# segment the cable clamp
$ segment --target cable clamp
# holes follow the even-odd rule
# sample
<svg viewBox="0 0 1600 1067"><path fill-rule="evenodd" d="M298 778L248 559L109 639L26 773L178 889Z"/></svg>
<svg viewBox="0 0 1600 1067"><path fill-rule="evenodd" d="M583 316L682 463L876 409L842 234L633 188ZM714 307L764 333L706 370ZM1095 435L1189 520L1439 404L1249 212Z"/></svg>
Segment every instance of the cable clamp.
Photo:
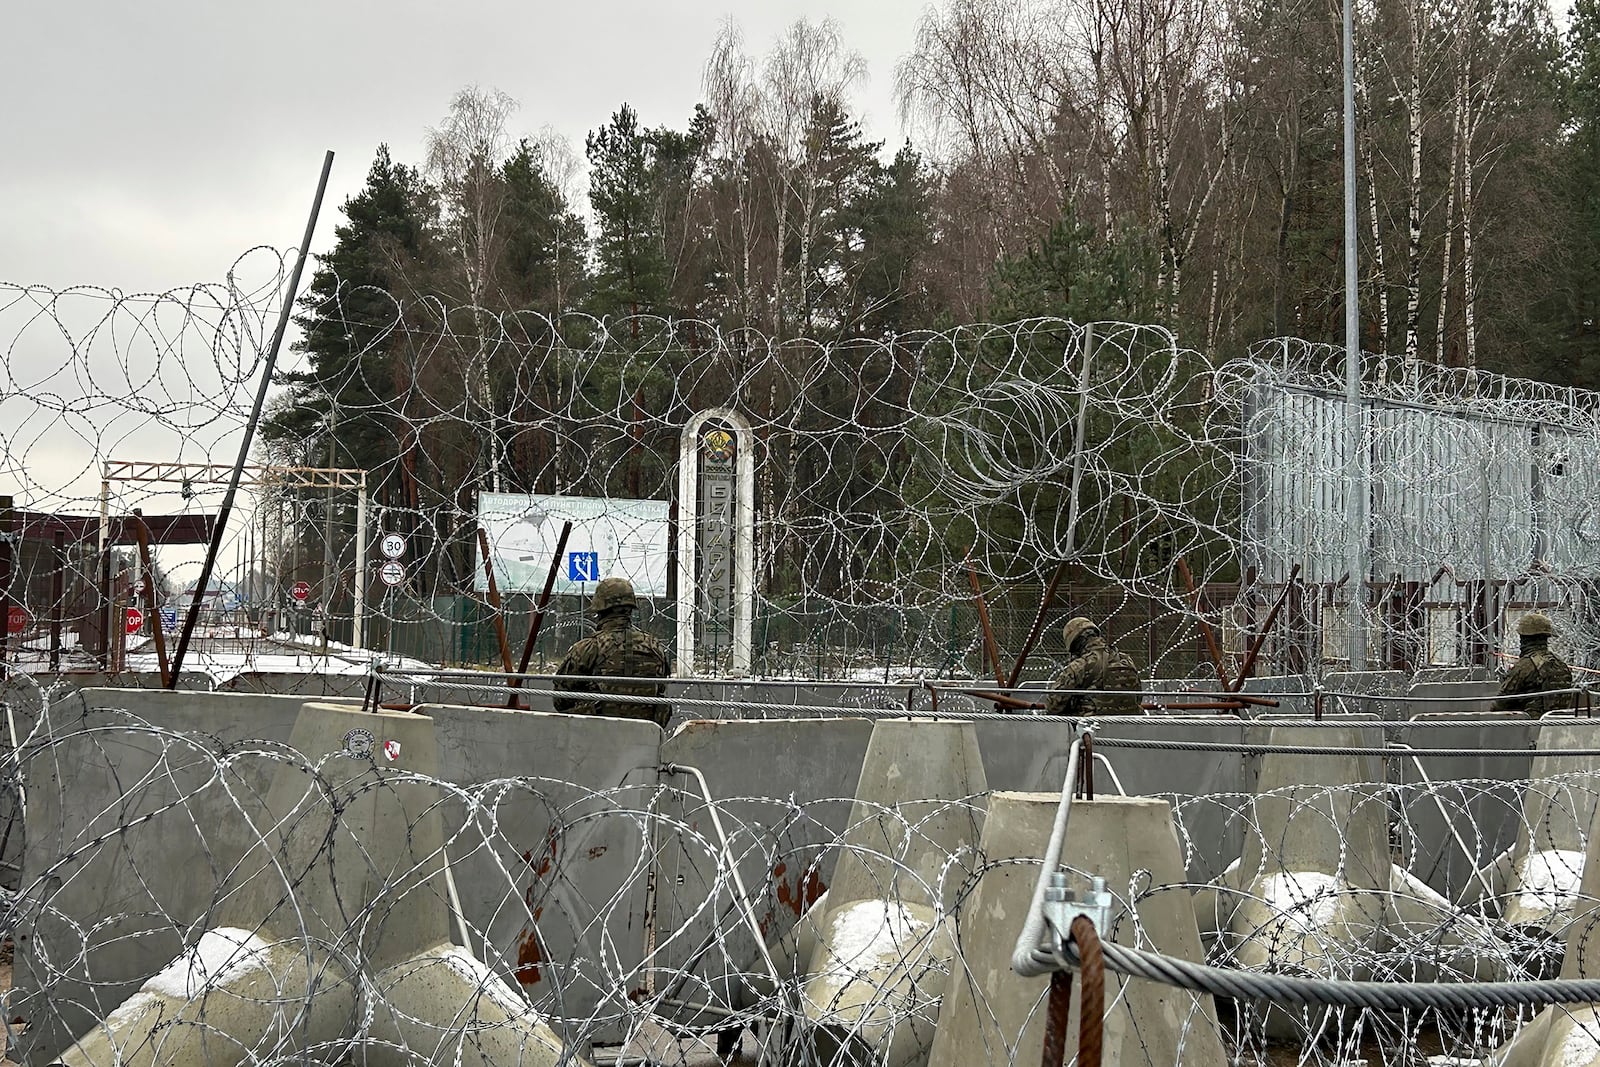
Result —
<svg viewBox="0 0 1600 1067"><path fill-rule="evenodd" d="M1105 879L1099 876L1091 877L1089 890L1081 896L1068 886L1066 873L1056 872L1046 888L1042 905L1042 913L1051 932L1048 944L1063 945L1071 939L1070 929L1073 922L1079 915L1088 918L1098 932L1109 929L1113 898L1107 889Z"/></svg>

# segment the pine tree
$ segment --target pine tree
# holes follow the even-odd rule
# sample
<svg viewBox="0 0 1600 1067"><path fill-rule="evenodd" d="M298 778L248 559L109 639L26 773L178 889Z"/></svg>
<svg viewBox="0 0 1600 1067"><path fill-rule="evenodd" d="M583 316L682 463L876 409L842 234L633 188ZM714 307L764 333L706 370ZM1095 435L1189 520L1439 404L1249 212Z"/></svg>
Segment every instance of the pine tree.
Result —
<svg viewBox="0 0 1600 1067"><path fill-rule="evenodd" d="M1110 320L1147 323L1160 322L1160 301L1152 282L1155 272L1155 252L1136 229L1122 226L1108 242L1098 239L1089 223L1080 222L1069 204L1064 214L1025 255L1002 261L997 267L992 285L994 313L998 322L1051 315L1079 322Z"/></svg>
<svg viewBox="0 0 1600 1067"><path fill-rule="evenodd" d="M605 126L587 136L586 149L591 168L590 199L596 226L594 246L595 268L589 308L598 315L635 315L664 309L668 303L667 271L657 207L660 200L654 138L640 126L636 110L625 103Z"/></svg>
<svg viewBox="0 0 1600 1067"><path fill-rule="evenodd" d="M502 224L506 232L501 273L505 304L515 310L532 309L556 317L582 299L582 286L586 276L587 236L583 222L549 176L534 145L524 138L502 168L507 200Z"/></svg>
<svg viewBox="0 0 1600 1067"><path fill-rule="evenodd" d="M1569 327L1559 362L1572 383L1591 387L1600 382L1600 0L1575 0L1565 44L1566 127L1568 131L1563 150L1566 200L1569 214L1568 243L1571 255L1565 291Z"/></svg>
<svg viewBox="0 0 1600 1067"><path fill-rule="evenodd" d="M862 244L861 268L856 289L858 310L855 315L862 333L869 336L932 327L938 310L922 276L921 264L934 238L931 214L934 181L919 154L907 140L887 167L880 170L878 179L858 207Z"/></svg>
<svg viewBox="0 0 1600 1067"><path fill-rule="evenodd" d="M363 189L342 205L346 221L335 229L335 246L320 260L309 287L300 300L296 323L304 333L295 350L307 354L309 369L284 375L292 399L263 424L263 438L270 443L290 443L313 438L336 405L340 448L347 463L375 472L396 460L396 436L390 406L404 386L396 384L396 329L402 326L401 300L430 255L432 195L416 170L393 161L387 145L379 146Z"/></svg>
<svg viewBox="0 0 1600 1067"><path fill-rule="evenodd" d="M813 100L810 121L804 134L804 157L791 184L795 191L796 245L793 268L798 274L800 304L797 317L803 334L817 338L858 332L862 305L859 288L866 257L866 232L872 200L882 183L883 169L876 156L883 144L864 140L860 125L837 99L820 97Z"/></svg>

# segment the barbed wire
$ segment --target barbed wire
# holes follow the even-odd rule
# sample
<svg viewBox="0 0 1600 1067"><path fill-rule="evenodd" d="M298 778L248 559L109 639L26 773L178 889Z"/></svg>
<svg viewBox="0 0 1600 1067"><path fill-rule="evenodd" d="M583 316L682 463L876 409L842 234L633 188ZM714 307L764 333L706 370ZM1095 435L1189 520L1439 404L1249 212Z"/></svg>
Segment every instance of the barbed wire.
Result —
<svg viewBox="0 0 1600 1067"><path fill-rule="evenodd" d="M0 843L0 861L21 858L0 922L17 944L16 986L4 999L15 1045L42 1057L158 996L172 995L183 1026L232 1042L240 1035L224 1001L267 1004L280 1020L238 1050L263 1061L387 1048L405 1062L433 1062L521 1017L541 1022L566 1047L689 1065L721 1043L767 1063L883 1062L937 1035L929 1012L959 983L977 1018L1008 1013L977 968L986 937L1008 946L1020 917L968 914L980 887L1036 870L1040 860L947 841L932 831L939 811L963 810L980 822L990 801L981 795L924 805L871 805L775 764L761 772L727 765L706 747L698 785L618 736L616 753L579 773L556 752L509 777L478 747L427 774L251 738L266 722L285 732L296 698L230 707L223 696L194 722L239 716L227 735L145 716L131 695L48 698L7 707L17 741L4 767L5 798L27 793L26 853ZM1183 858L1176 880L1133 869L1111 884L1112 919L1102 932L1108 968L1225 998L1217 1007L1178 993L1164 1030L1137 1011L1134 985L1111 987L1107 1013L1135 1011L1124 1041L1163 1063L1194 1063L1211 1039L1238 1057L1290 1046L1302 1063L1335 1065L1362 1049L1397 1067L1419 1050L1479 1059L1528 1021L1493 1009L1591 1000L1593 981L1548 983L1566 947L1585 953L1597 900L1583 890L1583 860L1600 793L1595 771L1571 771L1536 780L1469 779L1313 785L1168 798ZM404 979L432 967L454 974L471 994L445 1022L427 1025ZM848 1014L820 1000L819 965L879 976ZM825 896L846 853L870 867L878 898L850 903ZM1197 915L1203 958L1176 961L1164 926L1177 905ZM403 799L404 818L382 840L366 835L362 804L377 795ZM853 917L851 959L820 965L814 945L842 939L841 914ZM1078 856L1067 867L1081 881L1105 869ZM995 1062L1019 1062L1022 1045L991 1048ZM769 723L822 736L829 723ZM1308 863L1306 841L1320 834L1324 862ZM761 778L760 792L717 787ZM477 721L493 712L457 709Z"/></svg>
<svg viewBox="0 0 1600 1067"><path fill-rule="evenodd" d="M407 535L406 579L393 591L356 573L354 494L265 485L222 553L224 597L238 618L217 620L219 634L269 647L277 628L351 638L356 584L368 595L365 641L436 664L493 658L475 543L482 495L589 497L619 511L635 500L672 500L681 428L695 412L731 406L751 425L755 474L757 653L762 673L837 677L872 671L985 673L967 565L988 595L1005 657L1016 656L1060 561L1072 563L1071 581L1045 615L1094 614L1151 677L1217 676L1195 636L1201 621L1216 631L1223 671L1236 672L1275 602L1283 603L1261 648L1263 666L1318 675L1343 655L1345 454L1358 437L1371 462L1373 583L1364 614L1382 661L1416 668L1438 661L1493 665L1519 611L1538 606L1556 613L1569 659L1595 667L1600 631L1592 605L1600 533L1581 489L1600 466L1595 398L1573 390L1448 368L1400 368L1374 357L1365 370L1369 405L1359 421L1341 407L1333 349L1290 340L1258 345L1249 358L1216 365L1155 326L1039 320L830 341L772 338L702 322L505 312L342 285L331 300L300 307L318 351L296 356L269 413L260 459L265 463L367 471L372 528ZM292 254L263 248L244 254L223 282L152 294L0 284L1 477L33 512L96 514L104 460L154 458L207 463L230 459ZM25 529L15 593L27 612L25 651L46 652L51 619L64 624L67 662L105 656L98 560L74 537L63 565ZM112 485L110 512L204 515L218 487L195 481ZM567 597L549 618L541 663L581 632L581 603ZM197 553L160 549L168 596L181 594ZM1030 676L1048 673L1066 654L1048 625ZM294 612L286 590L306 580L321 618ZM122 550L110 592L123 596L133 551ZM671 615L656 604L642 618L665 633Z"/></svg>
<svg viewBox="0 0 1600 1067"><path fill-rule="evenodd" d="M1481 1061L1527 1027L1534 1006L1600 1052L1600 1022L1588 973L1596 899L1583 871L1600 791L1587 748L1405 748L1408 731L1539 725L1477 716L1473 694L1406 690L1435 662L1493 671L1523 610L1548 610L1574 663L1600 667L1600 529L1589 497L1600 463L1596 396L1540 383L1369 357L1361 411L1343 406L1342 350L1282 339L1220 366L1154 326L1036 320L821 342L652 318L511 313L346 286L300 308L317 350L288 360L257 457L267 470L220 560L223 579L180 688L223 691L192 716L153 714L134 694L85 696L94 683L149 680L158 662L144 635L115 640L138 554L119 530L110 556L98 554L99 511L205 520L219 492L198 469L168 482L102 481L107 460L231 461L294 253L262 248L244 254L222 282L150 294L0 283L0 485L23 511L6 593L25 611L0 665L0 924L17 952L3 1016L12 1051L40 1061L95 1033L143 1034L125 1061L164 1056L191 1039L250 1062L451 1062L510 1040L519 1054L697 1064L734 1049L771 1066L907 1062L960 1032L996 1063L1035 1062L1035 1050L995 1020L1043 1016L1043 987L996 985L987 941L1013 939L1020 913L978 912L978 894L1041 863L944 836L942 818L981 824L993 793L909 806L851 797L866 721L933 712L1003 730L983 692L1039 700L1046 690L1000 683L1033 632L1044 635L1022 678L1047 678L1065 658L1058 622L1091 614L1165 697L1230 699L1247 663L1281 675L1283 715L1037 720L1066 734L1088 729L1119 790L1133 760L1305 755L1322 767L1356 760L1384 781L1168 795L1182 867L1114 877L1104 959L1117 973L1106 1011L1122 1021L1122 1062L1385 1063ZM427 773L289 744L296 698L245 696L250 689L359 699L378 678L418 705L504 703L508 674L443 671L440 664L494 662L497 622L515 643L527 633L528 584L508 581L504 611L486 606L476 538L487 494L516 498L525 520L553 497L590 497L603 517L674 499L682 428L698 411L733 407L750 426L755 500L755 673L796 686L791 700L748 679L686 678L673 723L708 719L664 745L612 722L603 742L545 738L509 752L440 712L456 761ZM1361 616L1384 672L1333 678L1348 641L1348 457L1367 458L1372 572ZM1194 739L1192 725L1370 727L1382 745L1306 745ZM1561 773L1537 779L1428 777L1426 757L1560 761ZM549 605L534 681L585 627L580 586ZM157 546L158 609L183 610L199 547ZM291 466L364 470L371 511L362 529L355 490L298 487L274 472ZM390 591L355 562L380 531L405 535L404 580ZM1306 718L1311 709L1399 715L1417 695L1458 715L1399 721ZM844 860L869 871L870 900L828 900ZM1196 959L1182 960L1166 936L1173 915L1195 915ZM640 622L666 638L677 621L661 589L641 607ZM797 732L758 754L728 739L749 727ZM450 1012L436 1014L418 984L455 989ZM379 802L401 813L381 840L368 833ZM974 608L974 584L986 596L998 657ZM318 620L288 598L302 580ZM1077 856L1075 882L1105 870ZM697 673L727 668L714 648ZM356 589L368 629L355 641Z"/></svg>

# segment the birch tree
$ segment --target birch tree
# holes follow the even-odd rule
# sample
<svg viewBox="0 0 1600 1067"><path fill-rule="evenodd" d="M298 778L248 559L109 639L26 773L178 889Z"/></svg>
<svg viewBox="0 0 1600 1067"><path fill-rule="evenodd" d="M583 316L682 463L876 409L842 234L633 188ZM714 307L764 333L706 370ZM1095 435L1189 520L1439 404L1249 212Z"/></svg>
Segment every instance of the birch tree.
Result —
<svg viewBox="0 0 1600 1067"><path fill-rule="evenodd" d="M500 223L506 199L501 166L510 149L509 119L517 107L515 100L500 90L470 86L455 94L444 122L427 132L428 173L437 183L443 197L443 218L465 287L466 300L471 309L483 308L502 249ZM493 352L473 310L473 350L467 359L466 378L473 396L481 408L490 432L484 436L481 464L493 492L503 491L500 467L502 450L496 431L500 414L494 388L495 370L489 366Z"/></svg>
<svg viewBox="0 0 1600 1067"><path fill-rule="evenodd" d="M1080 218L1097 217L1105 238L1125 219L1152 236L1158 246L1158 286L1166 295L1165 317L1179 317L1185 265L1206 227L1202 221L1216 200L1231 149L1233 85L1221 77L1227 44L1214 0L954 0L923 17L914 51L899 67L899 91L905 112L920 117L944 149L946 166L987 187L980 205L994 205L981 225L994 228L990 243L997 258L1018 256L1060 217L1069 200Z"/></svg>

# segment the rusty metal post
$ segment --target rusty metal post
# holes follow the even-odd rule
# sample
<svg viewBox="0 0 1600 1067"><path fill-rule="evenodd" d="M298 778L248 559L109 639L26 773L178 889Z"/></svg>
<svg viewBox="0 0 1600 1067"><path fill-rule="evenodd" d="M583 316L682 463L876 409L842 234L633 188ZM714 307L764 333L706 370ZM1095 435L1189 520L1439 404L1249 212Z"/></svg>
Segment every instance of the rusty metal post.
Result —
<svg viewBox="0 0 1600 1067"><path fill-rule="evenodd" d="M509 689L520 689L522 681L521 675L527 672L533 651L544 621L554 585L559 573L559 567L572 527L572 520L566 520L563 525L542 591L529 620L529 629L522 651L517 670L518 676L511 679L508 684ZM520 706L517 695L513 694L508 700L507 707L513 708Z"/></svg>
<svg viewBox="0 0 1600 1067"><path fill-rule="evenodd" d="M477 537L483 560L483 565L487 580L488 599L493 611L493 620L504 672L509 675L515 672L515 666L509 644L501 601L498 590L487 535L480 525L477 529Z"/></svg>
<svg viewBox="0 0 1600 1067"><path fill-rule="evenodd" d="M66 567L65 532L57 529L53 536L52 615L50 637L50 669L57 672L60 668L65 605L65 575Z"/></svg>
<svg viewBox="0 0 1600 1067"><path fill-rule="evenodd" d="M1042 710L1045 705L1002 693L967 687L949 687L951 692L993 702L998 706L1021 710ZM925 687L933 692L933 711L938 712L938 695L942 688L929 683L924 683Z"/></svg>
<svg viewBox="0 0 1600 1067"><path fill-rule="evenodd" d="M114 594L111 603L111 629L107 639L111 642L111 673L120 675L126 668L126 604L124 598Z"/></svg>
<svg viewBox="0 0 1600 1067"><path fill-rule="evenodd" d="M14 557L13 542L16 537L13 512L13 497L0 495L0 666L7 664L7 650L10 639L10 610L13 602L10 591ZM19 653L22 644L19 640Z"/></svg>
<svg viewBox="0 0 1600 1067"><path fill-rule="evenodd" d="M976 603L981 627L984 636L986 653L993 667L997 686L1002 689L1008 688L985 599L982 593L975 565L972 561L969 550L966 566L970 583Z"/></svg>
<svg viewBox="0 0 1600 1067"><path fill-rule="evenodd" d="M1038 703L1001 693L974 689L956 690L956 691L982 699L991 701L999 708L1008 708L1016 710L1041 710L1045 706Z"/></svg>
<svg viewBox="0 0 1600 1067"><path fill-rule="evenodd" d="M1239 675L1230 689L1236 692L1241 690L1244 683L1252 675L1258 655L1272 629L1300 571L1300 564L1296 563L1292 568L1286 585L1270 610L1266 619L1251 644L1245 659L1241 665Z"/></svg>
<svg viewBox="0 0 1600 1067"><path fill-rule="evenodd" d="M147 617L151 626L154 644L157 652L159 670L163 689L172 689L170 667L166 653L165 640L155 596L154 575L150 552L150 531L142 516L141 510L136 508L133 512L135 530L142 563Z"/></svg>
<svg viewBox="0 0 1600 1067"><path fill-rule="evenodd" d="M1209 623L1201 613L1200 608L1203 590L1197 591L1193 577L1185 559L1181 556L1176 559L1176 565L1190 595L1194 597L1194 610L1208 650L1218 674L1219 680L1224 687L1231 690L1233 687L1226 669L1219 644Z"/></svg>
<svg viewBox="0 0 1600 1067"><path fill-rule="evenodd" d="M1242 712L1250 706L1235 700L1206 702L1143 702L1140 706L1143 710L1157 711L1161 710L1174 711L1223 711Z"/></svg>
<svg viewBox="0 0 1600 1067"><path fill-rule="evenodd" d="M101 640L97 649L102 663L107 670L113 670L112 657L112 616L113 610L111 594L112 572L112 556L114 551L111 541L107 540L101 549L98 564L98 586L99 594L96 612L102 627Z"/></svg>
<svg viewBox="0 0 1600 1067"><path fill-rule="evenodd" d="M1042 633L1045 619L1055 597L1056 593L1069 565L1068 561L1063 560L1058 565L1044 592L1036 615L1010 674L1006 688L1016 688L1025 664Z"/></svg>

